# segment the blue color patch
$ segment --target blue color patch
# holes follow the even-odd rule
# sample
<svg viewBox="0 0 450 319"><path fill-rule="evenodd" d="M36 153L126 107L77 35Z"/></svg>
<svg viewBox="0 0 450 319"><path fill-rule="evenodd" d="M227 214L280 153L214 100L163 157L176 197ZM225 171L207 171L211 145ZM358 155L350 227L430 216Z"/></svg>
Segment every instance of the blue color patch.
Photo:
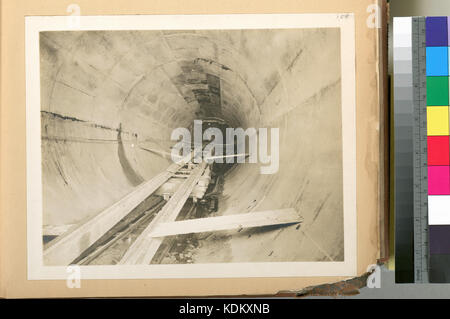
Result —
<svg viewBox="0 0 450 319"><path fill-rule="evenodd" d="M447 17L426 17L426 46L448 46L448 32Z"/></svg>
<svg viewBox="0 0 450 319"><path fill-rule="evenodd" d="M449 64L448 47L426 47L426 76L449 76Z"/></svg>

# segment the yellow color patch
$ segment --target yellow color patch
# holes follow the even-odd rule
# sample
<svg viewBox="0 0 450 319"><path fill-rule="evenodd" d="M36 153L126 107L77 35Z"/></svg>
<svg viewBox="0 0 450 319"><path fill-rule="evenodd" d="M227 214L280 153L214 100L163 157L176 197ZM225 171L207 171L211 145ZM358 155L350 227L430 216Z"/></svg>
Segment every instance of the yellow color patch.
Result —
<svg viewBox="0 0 450 319"><path fill-rule="evenodd" d="M427 135L430 136L449 135L449 106L431 106L427 108Z"/></svg>

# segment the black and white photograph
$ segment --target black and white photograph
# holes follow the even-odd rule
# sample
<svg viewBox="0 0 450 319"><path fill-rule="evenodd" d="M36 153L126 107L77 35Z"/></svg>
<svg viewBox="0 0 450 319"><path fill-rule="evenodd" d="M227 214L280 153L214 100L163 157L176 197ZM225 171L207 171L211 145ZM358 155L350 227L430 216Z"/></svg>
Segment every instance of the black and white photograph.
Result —
<svg viewBox="0 0 450 319"><path fill-rule="evenodd" d="M356 268L356 229L354 64L352 58L353 15L292 15L291 19L253 15L231 18L224 16L194 18L135 16L121 17L123 24L113 23L112 17L82 17L79 28L72 30L59 17L32 17L27 28L30 49L27 59L40 61L27 75L27 92L38 99L27 100L27 120L29 139L29 171L34 172L28 182L36 184L28 200L40 204L28 212L29 274L37 279L63 276L60 270L70 265L78 265L93 278L198 277L320 275L352 275Z"/></svg>

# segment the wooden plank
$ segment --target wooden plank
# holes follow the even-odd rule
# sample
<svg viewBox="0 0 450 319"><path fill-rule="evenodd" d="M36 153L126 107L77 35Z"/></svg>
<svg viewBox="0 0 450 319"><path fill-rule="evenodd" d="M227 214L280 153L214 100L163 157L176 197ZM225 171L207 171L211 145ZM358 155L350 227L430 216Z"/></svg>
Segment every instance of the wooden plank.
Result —
<svg viewBox="0 0 450 319"><path fill-rule="evenodd" d="M166 237L157 251L151 262L159 265L168 254L175 244L176 243L176 239L175 235L170 237ZM185 205L177 218L182 218L179 220L187 219L191 218L193 214L197 211L197 205L191 201L190 206L190 207L186 208L189 205ZM188 211L184 211L185 207L187 210ZM181 215L185 212L184 216Z"/></svg>
<svg viewBox="0 0 450 319"><path fill-rule="evenodd" d="M180 186L174 194L158 214L150 223L147 227L135 241L127 251L119 263L120 264L149 264L153 258L161 244L162 244L163 238L153 238L148 234L152 233L156 225L160 223L175 221L186 201L205 170L207 165L206 162L202 162L200 165L194 168L191 174Z"/></svg>
<svg viewBox="0 0 450 319"><path fill-rule="evenodd" d="M113 239L108 241L107 243L102 245L79 261L77 264L83 265L87 265L94 260L99 256L106 250L117 242L123 239L123 238L131 233L139 227L141 222L145 222L147 220L152 218L154 210L158 211L164 204L164 200L158 203L148 211L141 216L138 221L133 224L131 224L129 228L122 232L116 233L113 238Z"/></svg>
<svg viewBox="0 0 450 319"><path fill-rule="evenodd" d="M303 220L293 208L285 209L266 211L255 212L243 214L203 218L179 221L162 223L158 224L150 235L152 237L158 237L169 236L192 233L210 232L224 230L238 230L244 228L299 223L303 221Z"/></svg>
<svg viewBox="0 0 450 319"><path fill-rule="evenodd" d="M102 236L111 228L141 203L145 199L153 193L177 171L185 165L184 161L170 165L167 169L150 180L139 185L133 191L111 206L73 229L67 233L62 235L49 243L48 247L45 247L43 255L45 265L68 265L83 252Z"/></svg>

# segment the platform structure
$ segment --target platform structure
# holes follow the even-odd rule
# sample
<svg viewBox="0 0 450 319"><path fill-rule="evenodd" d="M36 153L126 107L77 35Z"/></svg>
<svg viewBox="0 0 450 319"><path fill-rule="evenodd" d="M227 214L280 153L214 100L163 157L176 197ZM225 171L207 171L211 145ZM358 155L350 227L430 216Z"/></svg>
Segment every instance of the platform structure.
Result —
<svg viewBox="0 0 450 319"><path fill-rule="evenodd" d="M51 242L44 250L44 263L50 265L65 265L93 259L99 253L94 250L93 255L83 256L108 232L143 202L151 196L162 196L164 200L156 204L152 209L158 211L146 227L134 241L121 258L118 264L150 264L161 245L165 237L193 233L229 230L239 230L245 228L278 225L289 225L302 222L302 219L295 210L291 208L225 216L218 216L176 221L187 201L190 197L194 205L204 197L211 180L211 164L205 161L201 163L193 163L191 156L173 164L152 179L143 183L130 193L120 200L94 217L77 225ZM121 237L116 235L105 247L109 246ZM129 230L123 233L131 232L137 225L131 225ZM141 219L148 219L148 215Z"/></svg>

